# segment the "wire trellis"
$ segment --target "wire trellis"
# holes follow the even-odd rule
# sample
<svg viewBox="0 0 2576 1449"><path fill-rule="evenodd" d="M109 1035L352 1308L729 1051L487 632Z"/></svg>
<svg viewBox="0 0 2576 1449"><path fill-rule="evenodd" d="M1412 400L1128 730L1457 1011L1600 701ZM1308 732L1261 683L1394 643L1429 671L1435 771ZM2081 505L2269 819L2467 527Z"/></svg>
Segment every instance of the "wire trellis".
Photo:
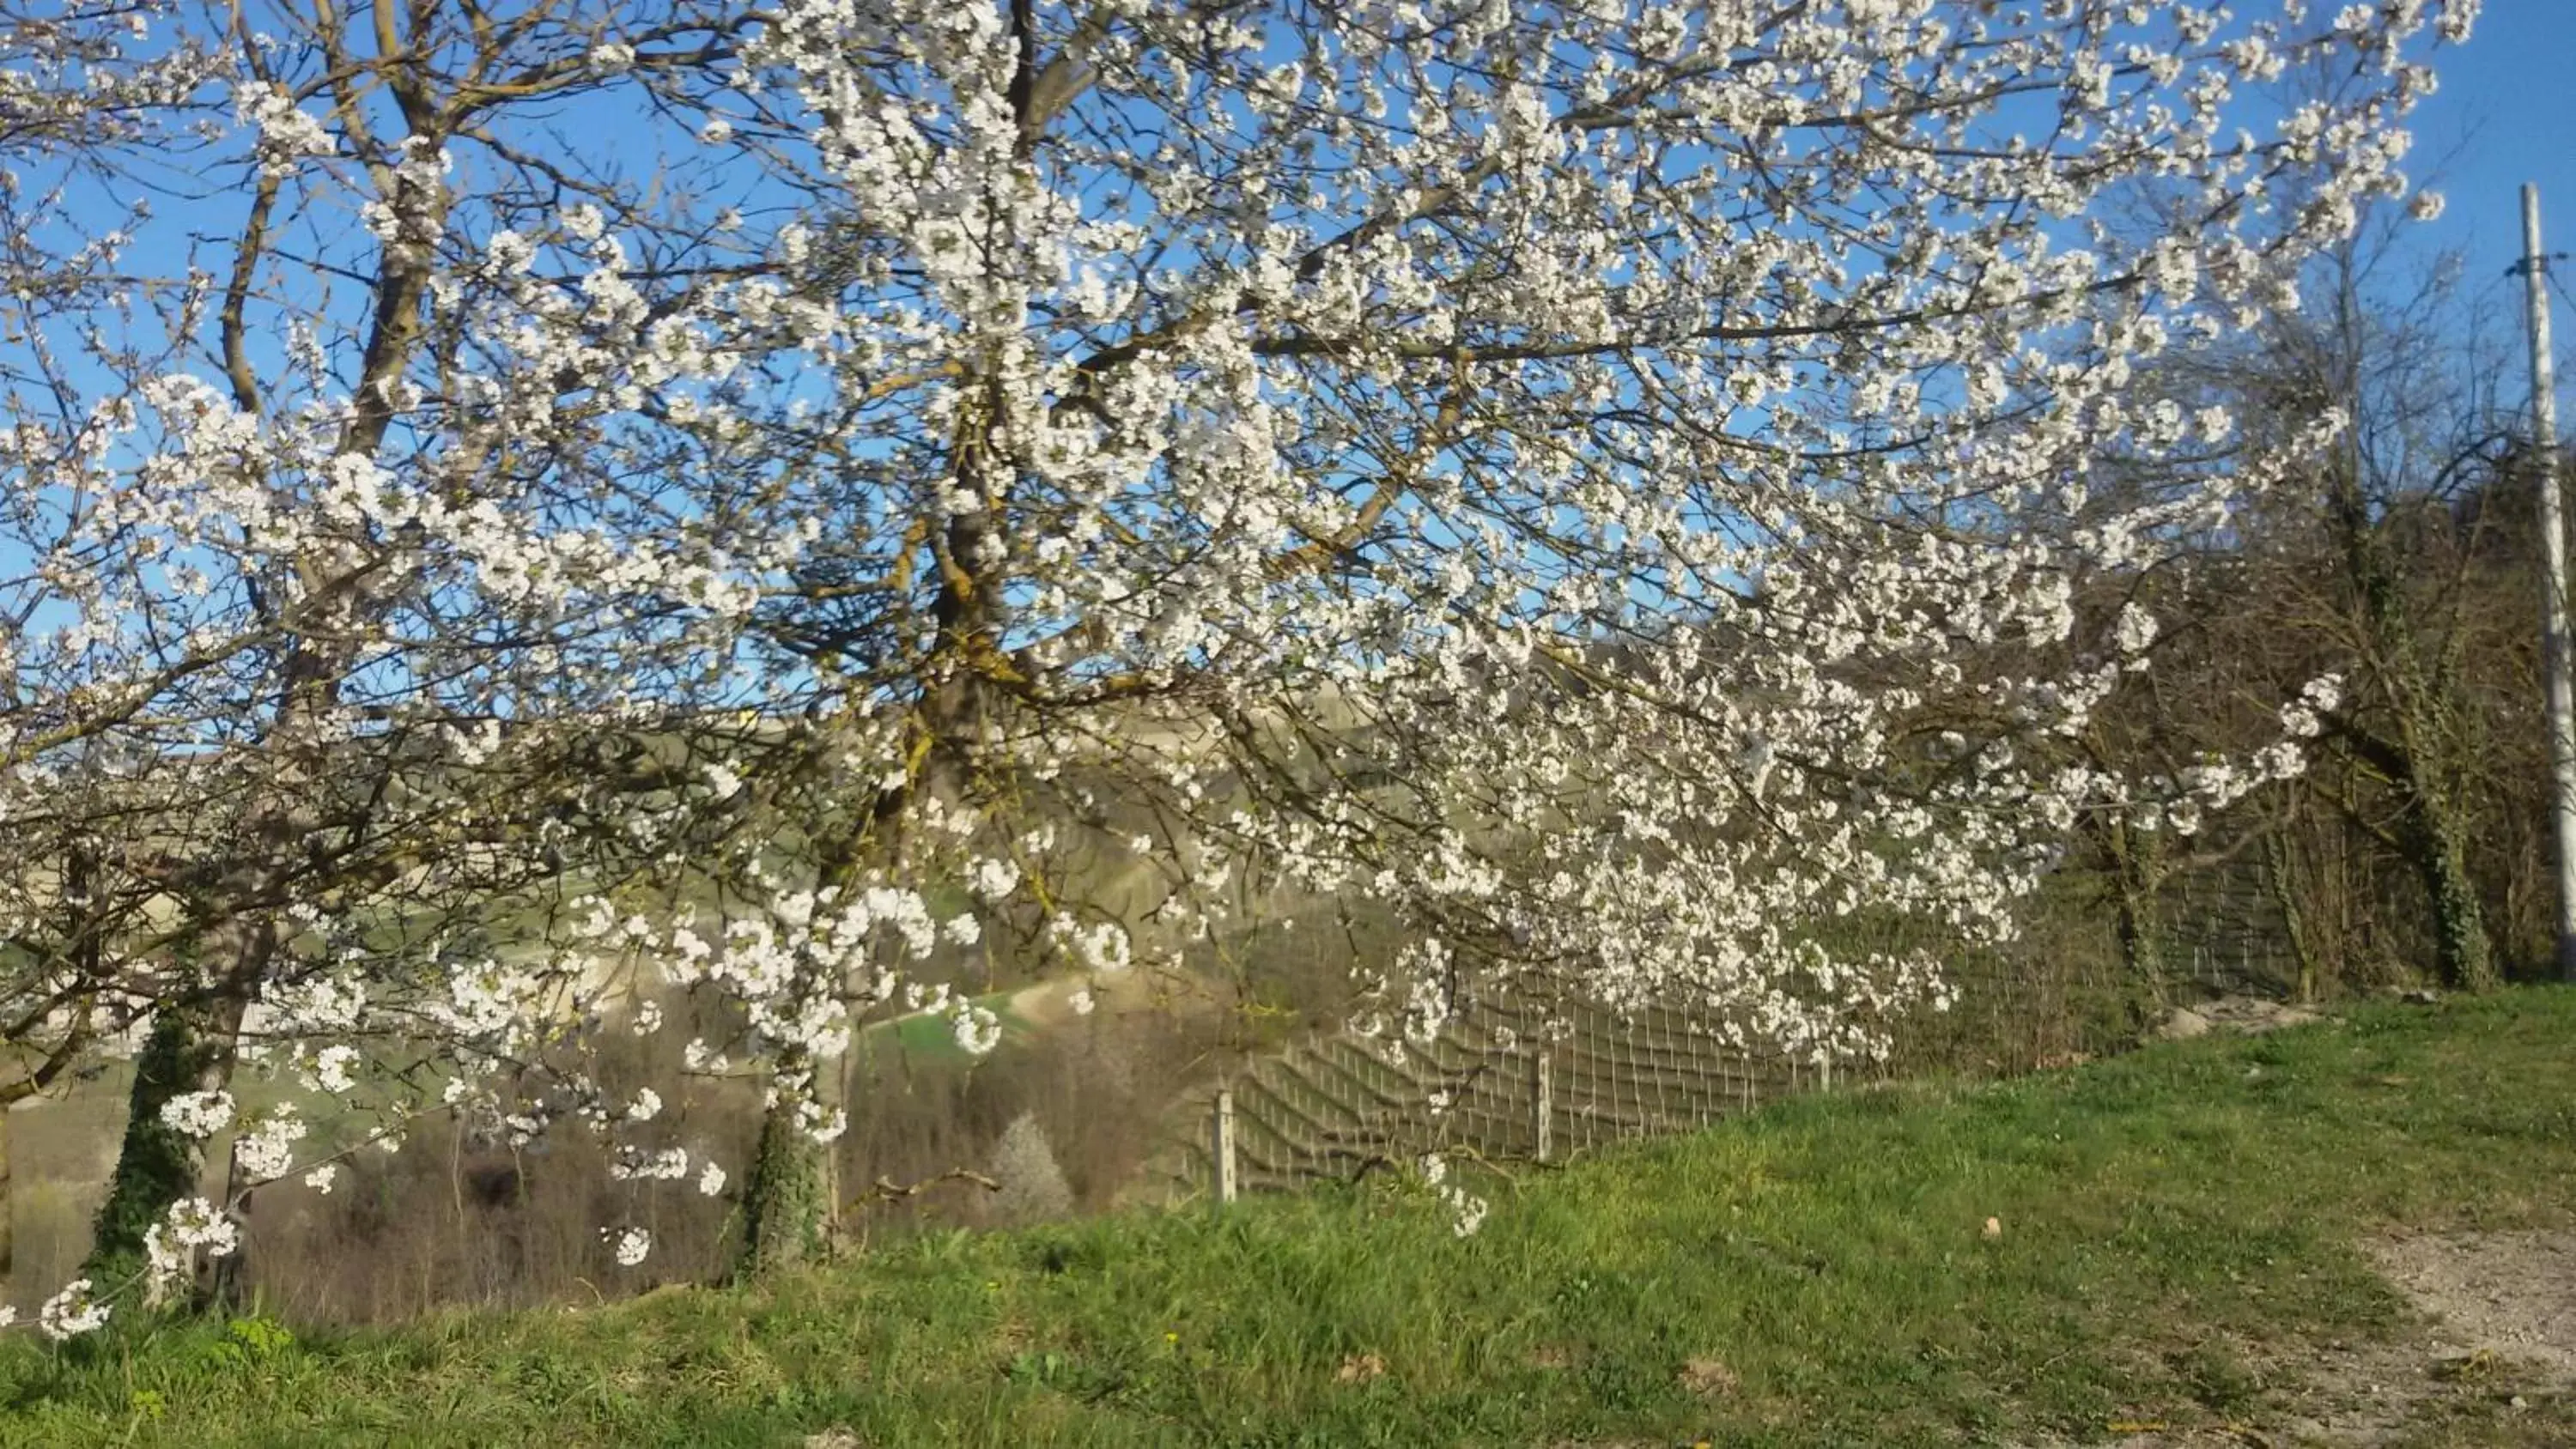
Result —
<svg viewBox="0 0 2576 1449"><path fill-rule="evenodd" d="M2043 926L2011 950L1964 953L1950 968L1962 1002L1947 1015L1897 1023L1894 1055L1885 1064L1823 1066L1780 1049L1736 1044L1718 1018L1669 1008L1624 1012L1578 1002L1549 1009L1508 998L1475 1000L1427 1045L1329 1032L1241 1062L1223 1082L1204 1084L1167 1118L1167 1146L1149 1162L1145 1195L1182 1198L1219 1191L1211 1127L1223 1092L1239 1189L1287 1192L1463 1150L1490 1160L1562 1159L1612 1142L1690 1130L1844 1079L1944 1069L1993 1072L2082 1058L2089 1003L2079 998L2125 989L2105 909L2072 881ZM2282 904L2257 866L2242 858L2169 878L2157 894L2157 993L2283 995L2301 976Z"/></svg>
<svg viewBox="0 0 2576 1449"><path fill-rule="evenodd" d="M1403 1043L1346 1032L1325 1035L1246 1062L1226 1083L1195 1093L1173 1117L1175 1142L1159 1161L1160 1184L1178 1197L1212 1192L1218 1179L1206 1125L1219 1089L1230 1097L1236 1182L1247 1191L1292 1191L1461 1150L1489 1160L1555 1160L1619 1140L1690 1130L1833 1080L1831 1069L1732 1044L1714 1019L1661 1008L1626 1014L1582 1003L1558 1010L1554 1030L1539 1007L1507 1000L1478 1000L1427 1044Z"/></svg>

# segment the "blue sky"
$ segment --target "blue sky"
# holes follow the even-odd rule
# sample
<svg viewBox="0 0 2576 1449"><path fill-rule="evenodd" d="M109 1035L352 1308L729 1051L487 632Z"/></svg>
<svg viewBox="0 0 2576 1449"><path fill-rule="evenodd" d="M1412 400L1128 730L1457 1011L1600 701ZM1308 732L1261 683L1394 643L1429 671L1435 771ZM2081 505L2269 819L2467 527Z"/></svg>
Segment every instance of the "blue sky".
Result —
<svg viewBox="0 0 2576 1449"><path fill-rule="evenodd" d="M2427 230L2427 241L2461 250L2471 281L2499 274L2516 258L2520 245L2519 186L2528 180L2539 185L2549 248L2576 252L2576 0L2489 0L2469 44L2446 50L2436 61L2441 89L2418 110L2415 120L2416 148L2407 168L2414 177L2430 176L2448 200L2444 218ZM2560 281L2576 293L2576 262L2562 264Z"/></svg>

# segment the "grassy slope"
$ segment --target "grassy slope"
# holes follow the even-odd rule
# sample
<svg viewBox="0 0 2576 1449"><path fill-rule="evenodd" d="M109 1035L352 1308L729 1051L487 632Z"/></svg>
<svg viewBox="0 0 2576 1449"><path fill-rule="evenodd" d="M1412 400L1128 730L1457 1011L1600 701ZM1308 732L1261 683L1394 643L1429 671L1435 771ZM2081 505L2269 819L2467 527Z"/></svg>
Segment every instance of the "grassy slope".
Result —
<svg viewBox="0 0 2576 1449"><path fill-rule="evenodd" d="M2122 1419L2218 1424L2250 1412L2301 1342L2382 1340L2409 1331L2409 1314L2354 1252L2355 1237L2386 1227L2567 1227L2576 1217L2576 992L2528 991L2441 1009L2370 1008L2341 1023L2265 1039L2193 1043L1987 1089L1926 1087L1796 1102L1701 1136L1633 1147L1515 1187L1504 1183L1483 1233L1460 1241L1419 1194L1382 1190L911 1244L838 1271L757 1291L674 1290L608 1309L515 1317L459 1316L410 1329L283 1344L216 1325L58 1354L22 1339L0 1353L0 1443L781 1445L841 1425L865 1444L1552 1444L1564 1442L1981 1443L2047 1433L2098 1439ZM2421 1429L2422 1443L2576 1443L2576 1408L2544 1399L2509 1423L2456 1414Z"/></svg>

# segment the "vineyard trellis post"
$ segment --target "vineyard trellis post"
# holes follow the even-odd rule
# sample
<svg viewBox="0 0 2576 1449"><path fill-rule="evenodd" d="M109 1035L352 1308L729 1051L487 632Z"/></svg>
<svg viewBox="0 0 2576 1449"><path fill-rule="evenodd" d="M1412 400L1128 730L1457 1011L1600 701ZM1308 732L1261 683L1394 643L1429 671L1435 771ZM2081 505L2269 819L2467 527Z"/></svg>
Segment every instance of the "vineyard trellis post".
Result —
<svg viewBox="0 0 2576 1449"><path fill-rule="evenodd" d="M1536 1161L1544 1163L1552 1158L1553 1085L1552 1078L1552 1052L1544 1047L1534 1054L1533 1075L1534 1097L1534 1156Z"/></svg>
<svg viewBox="0 0 2576 1449"><path fill-rule="evenodd" d="M1211 1129L1211 1153L1217 1202L1230 1203L1236 1199L1238 1190L1234 1104L1231 1088L1220 1088L1215 1097Z"/></svg>

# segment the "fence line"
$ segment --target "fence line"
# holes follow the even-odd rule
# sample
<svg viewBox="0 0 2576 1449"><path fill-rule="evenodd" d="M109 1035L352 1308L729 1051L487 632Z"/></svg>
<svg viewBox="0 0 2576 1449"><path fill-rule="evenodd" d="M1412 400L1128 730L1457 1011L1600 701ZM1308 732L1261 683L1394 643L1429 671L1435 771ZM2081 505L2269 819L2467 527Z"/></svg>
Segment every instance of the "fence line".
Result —
<svg viewBox="0 0 2576 1449"><path fill-rule="evenodd" d="M1552 1160L1616 1141L1698 1128L1794 1094L1833 1086L1837 1070L1778 1050L1730 1043L1718 1018L1665 1007L1625 1013L1582 1002L1546 1010L1529 1001L1477 998L1428 1044L1412 1045L1345 1032L1322 1035L1239 1063L1224 1080L1183 1098L1168 1121L1165 1148L1150 1158L1141 1188L1146 1196L1232 1198L1238 1191L1290 1191L1461 1148L1490 1159ZM2159 892L2161 974L2167 987L2213 993L2284 994L2299 978L2280 907L2253 866L2237 861L2176 876ZM2061 953L2091 949L2062 933L1953 963L1970 1000L1945 1025L1926 1019L1898 1032L1898 1066L1841 1068L1846 1077L1943 1065L1942 1037L1953 1037L1948 1065L1996 1069L1995 1050L2024 1018L2068 1010L2067 987L2087 970L2118 972L2117 960L2071 967ZM1971 1016L1988 1017L1979 1051L1958 1052L1956 1037L1978 1035ZM2075 1043L2061 1040L2022 1061L2065 1059Z"/></svg>
<svg viewBox="0 0 2576 1449"><path fill-rule="evenodd" d="M1460 1149L1491 1159L1550 1160L1623 1139L1689 1130L1799 1091L1830 1085L1830 1070L1730 1044L1713 1019L1664 1008L1624 1014L1584 1003L1560 1009L1554 1024L1534 1005L1481 999L1426 1044L1404 1044L1345 1032L1323 1036L1244 1063L1223 1084L1188 1097L1174 1116L1175 1138L1154 1164L1154 1185L1176 1196L1202 1194L1229 1201L1237 1191L1290 1191Z"/></svg>

